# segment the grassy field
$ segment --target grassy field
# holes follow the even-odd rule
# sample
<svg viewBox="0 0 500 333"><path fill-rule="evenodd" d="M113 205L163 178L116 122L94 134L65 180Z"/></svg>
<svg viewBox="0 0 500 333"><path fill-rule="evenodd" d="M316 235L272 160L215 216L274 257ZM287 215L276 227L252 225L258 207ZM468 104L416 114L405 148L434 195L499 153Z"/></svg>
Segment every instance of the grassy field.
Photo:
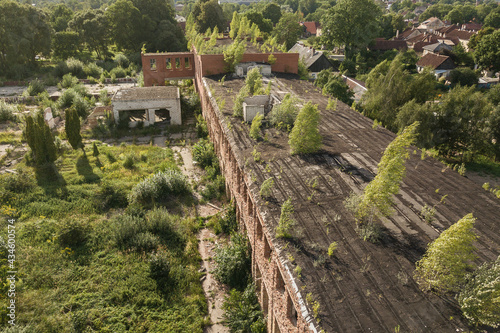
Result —
<svg viewBox="0 0 500 333"><path fill-rule="evenodd" d="M3 213L0 234L6 242L7 228L7 214L15 215L17 280L16 287L16 324L30 332L202 332L205 324L206 304L200 280L196 233L201 226L193 207L193 199L190 193L169 196L148 205L129 202L129 194L140 181L159 171L178 170L176 159L171 149L148 146L127 146L111 147L99 145L99 157L93 157L91 146L86 149L86 156L80 151L66 150L53 166L34 173L33 168L20 165L17 174L0 175L0 205ZM7 328L6 305L7 284L1 292L1 328ZM7 248L1 246L1 278L5 281L7 269Z"/></svg>

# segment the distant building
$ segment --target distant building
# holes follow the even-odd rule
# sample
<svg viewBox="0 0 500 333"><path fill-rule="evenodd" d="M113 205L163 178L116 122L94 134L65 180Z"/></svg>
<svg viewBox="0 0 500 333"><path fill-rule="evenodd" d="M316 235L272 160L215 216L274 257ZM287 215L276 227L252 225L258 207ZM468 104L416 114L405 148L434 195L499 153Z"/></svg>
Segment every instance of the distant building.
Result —
<svg viewBox="0 0 500 333"><path fill-rule="evenodd" d="M333 67L333 66L323 52L319 51L312 47L308 47L299 42L294 45L289 51L291 53L299 53L299 58L303 60L306 65L307 69L314 74L315 73L319 72L324 69L328 69Z"/></svg>
<svg viewBox="0 0 500 333"><path fill-rule="evenodd" d="M408 47L406 42L402 40L386 40L383 38L376 38L374 42L368 48L369 50L376 51L386 51L395 49L398 50L402 51L407 50Z"/></svg>
<svg viewBox="0 0 500 333"><path fill-rule="evenodd" d="M423 50L423 55L425 55L429 53L440 54L444 53L446 51L452 51L452 46L449 45L441 42L440 42L432 44L428 45L427 45L422 48Z"/></svg>
<svg viewBox="0 0 500 333"><path fill-rule="evenodd" d="M440 20L439 18L435 17L431 17L420 24L417 28L418 29L424 29L430 32L432 32L436 30L445 26L445 23Z"/></svg>
<svg viewBox="0 0 500 333"><path fill-rule="evenodd" d="M316 36L321 36L321 27L319 22L314 22L310 21L308 22L300 22L300 25L304 27L304 35L305 37Z"/></svg>
<svg viewBox="0 0 500 333"><path fill-rule="evenodd" d="M418 60L416 64L418 73L423 71L425 67L431 67L434 71L434 73L437 79L441 77L447 77L451 71L456 67L451 58L448 56L439 55L431 53L428 53Z"/></svg>

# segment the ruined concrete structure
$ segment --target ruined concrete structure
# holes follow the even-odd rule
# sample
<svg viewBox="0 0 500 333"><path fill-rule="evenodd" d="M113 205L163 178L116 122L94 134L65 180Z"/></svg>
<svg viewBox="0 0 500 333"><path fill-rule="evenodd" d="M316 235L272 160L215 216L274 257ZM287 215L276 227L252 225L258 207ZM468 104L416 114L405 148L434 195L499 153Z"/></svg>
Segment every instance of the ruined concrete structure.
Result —
<svg viewBox="0 0 500 333"><path fill-rule="evenodd" d="M144 126L148 126L153 124L158 121L166 121L170 124L181 125L182 123L181 117L180 94L178 87L168 86L164 87L138 87L119 90L112 98L112 105L114 118L116 123L121 119L125 117L130 118L129 125L133 127L139 122L143 122Z"/></svg>

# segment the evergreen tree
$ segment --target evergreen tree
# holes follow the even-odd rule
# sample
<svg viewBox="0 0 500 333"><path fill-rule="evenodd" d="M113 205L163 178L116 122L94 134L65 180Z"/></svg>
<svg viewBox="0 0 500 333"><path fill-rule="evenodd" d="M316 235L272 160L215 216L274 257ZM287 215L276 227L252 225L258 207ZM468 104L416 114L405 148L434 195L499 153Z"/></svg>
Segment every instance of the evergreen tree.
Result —
<svg viewBox="0 0 500 333"><path fill-rule="evenodd" d="M469 262L475 259L473 243L477 237L473 230L475 219L472 214L468 214L461 219L442 233L436 240L429 244L428 248L422 259L416 263L415 277L422 290L436 290L437 292L456 291L465 281L465 277L468 269L473 266Z"/></svg>
<svg viewBox="0 0 500 333"><path fill-rule="evenodd" d="M51 131L49 127L45 122L42 113L39 113L34 116L26 116L26 126L24 131L24 135L31 150L36 164L38 166L53 162L57 159L56 149Z"/></svg>
<svg viewBox="0 0 500 333"><path fill-rule="evenodd" d="M96 144L94 140L93 145L93 155L94 157L98 157L100 153Z"/></svg>
<svg viewBox="0 0 500 333"><path fill-rule="evenodd" d="M318 108L309 101L300 111L294 123L294 126L289 137L289 143L292 154L300 154L315 153L320 149L322 142L322 138L319 132L318 125L320 116Z"/></svg>
<svg viewBox="0 0 500 333"><path fill-rule="evenodd" d="M252 121L250 131L250 135L254 140L258 140L261 138L261 134L260 132L262 123L263 115L260 113L258 113L254 118Z"/></svg>
<svg viewBox="0 0 500 333"><path fill-rule="evenodd" d="M66 110L66 116L65 129L68 140L74 150L81 148L84 152L84 147L82 142L82 138L80 132L81 127L80 124L80 119L77 113L74 109L71 108Z"/></svg>

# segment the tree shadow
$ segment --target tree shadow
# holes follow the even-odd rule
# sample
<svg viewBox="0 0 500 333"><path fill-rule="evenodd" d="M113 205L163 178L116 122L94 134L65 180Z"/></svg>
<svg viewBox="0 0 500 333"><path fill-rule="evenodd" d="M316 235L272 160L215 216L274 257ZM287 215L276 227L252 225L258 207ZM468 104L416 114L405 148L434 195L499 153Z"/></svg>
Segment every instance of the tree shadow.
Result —
<svg viewBox="0 0 500 333"><path fill-rule="evenodd" d="M35 175L38 186L44 189L45 194L54 194L58 189L62 189L63 192L67 191L66 186L67 185L65 180L58 170L54 163L51 163L35 167Z"/></svg>
<svg viewBox="0 0 500 333"><path fill-rule="evenodd" d="M77 171L79 175L83 176L86 183L95 183L100 181L100 177L93 172L93 168L90 164L86 155L83 155L78 158L76 165Z"/></svg>
<svg viewBox="0 0 500 333"><path fill-rule="evenodd" d="M102 168L104 166L98 157L96 157L96 161L95 163L97 167Z"/></svg>

